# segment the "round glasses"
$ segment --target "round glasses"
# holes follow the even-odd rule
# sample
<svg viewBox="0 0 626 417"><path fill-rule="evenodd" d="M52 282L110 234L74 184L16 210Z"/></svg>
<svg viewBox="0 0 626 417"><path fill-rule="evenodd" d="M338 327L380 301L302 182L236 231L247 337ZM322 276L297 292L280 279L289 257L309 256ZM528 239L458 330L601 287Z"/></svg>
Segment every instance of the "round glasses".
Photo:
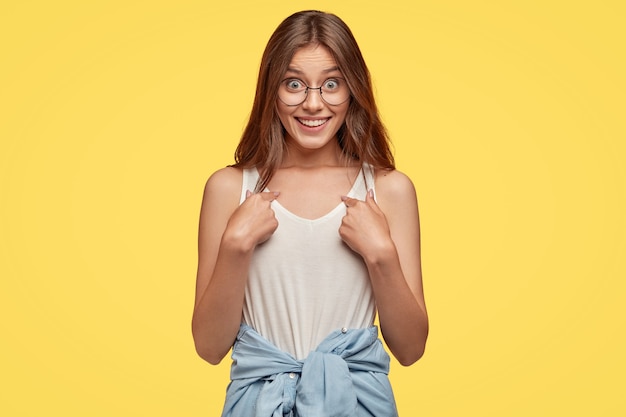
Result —
<svg viewBox="0 0 626 417"><path fill-rule="evenodd" d="M336 106L341 104L348 100L350 96L350 91L344 78L334 77L324 81L320 87L310 87L301 80L296 78L289 78L282 81L279 87L278 94L279 99L287 106L297 106L303 103L307 98L309 90L318 90L323 101L329 105Z"/></svg>

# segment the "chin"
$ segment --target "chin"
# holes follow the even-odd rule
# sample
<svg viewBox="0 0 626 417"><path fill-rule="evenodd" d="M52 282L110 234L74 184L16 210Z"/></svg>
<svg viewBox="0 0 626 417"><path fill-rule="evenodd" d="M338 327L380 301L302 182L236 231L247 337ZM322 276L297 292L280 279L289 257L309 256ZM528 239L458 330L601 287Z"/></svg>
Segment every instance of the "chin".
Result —
<svg viewBox="0 0 626 417"><path fill-rule="evenodd" d="M312 151L325 148L329 146L333 146L338 143L335 135L328 137L314 137L298 136L294 136L287 134L286 140L297 148L308 150Z"/></svg>

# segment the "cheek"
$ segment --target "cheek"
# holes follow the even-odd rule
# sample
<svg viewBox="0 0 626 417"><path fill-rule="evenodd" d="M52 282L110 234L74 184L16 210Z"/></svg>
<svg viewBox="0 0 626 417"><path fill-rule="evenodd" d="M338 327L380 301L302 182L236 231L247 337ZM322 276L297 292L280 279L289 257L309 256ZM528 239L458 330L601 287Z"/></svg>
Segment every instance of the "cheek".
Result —
<svg viewBox="0 0 626 417"><path fill-rule="evenodd" d="M291 119L291 109L287 108L286 109L284 105L281 105L281 103L277 103L276 109L276 113L283 127L285 127L286 123Z"/></svg>
<svg viewBox="0 0 626 417"><path fill-rule="evenodd" d="M283 133L292 130L291 126L293 126L289 123L292 123L292 119L287 116L281 115L279 115L279 120Z"/></svg>
<svg viewBox="0 0 626 417"><path fill-rule="evenodd" d="M336 116L339 120L341 125L345 124L346 119L349 111L349 107L347 105L346 107L341 109L341 110L336 112Z"/></svg>

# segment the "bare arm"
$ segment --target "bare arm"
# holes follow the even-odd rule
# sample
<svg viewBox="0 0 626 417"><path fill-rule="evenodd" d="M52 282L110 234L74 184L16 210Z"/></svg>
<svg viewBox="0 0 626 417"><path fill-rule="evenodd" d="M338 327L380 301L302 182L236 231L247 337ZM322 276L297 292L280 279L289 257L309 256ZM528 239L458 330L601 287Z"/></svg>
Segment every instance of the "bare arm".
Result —
<svg viewBox="0 0 626 417"><path fill-rule="evenodd" d="M276 196L271 193L252 194L240 207L239 202L242 175L240 171L233 168L226 168L215 173L206 183L200 217L198 248L198 264L195 305L192 322L192 331L197 352L204 359L213 364L219 363L234 343L241 321L245 288L246 284L250 259L256 245L268 239L277 227L277 223L269 204Z"/></svg>
<svg viewBox="0 0 626 417"><path fill-rule="evenodd" d="M408 177L398 171L382 172L377 179L377 204L369 194L365 202L352 199L345 199L348 209L339 233L349 246L363 257L368 269L376 300L382 334L391 351L402 365L411 365L423 355L428 332L428 321L422 286L420 251L420 233L417 201L413 185Z"/></svg>

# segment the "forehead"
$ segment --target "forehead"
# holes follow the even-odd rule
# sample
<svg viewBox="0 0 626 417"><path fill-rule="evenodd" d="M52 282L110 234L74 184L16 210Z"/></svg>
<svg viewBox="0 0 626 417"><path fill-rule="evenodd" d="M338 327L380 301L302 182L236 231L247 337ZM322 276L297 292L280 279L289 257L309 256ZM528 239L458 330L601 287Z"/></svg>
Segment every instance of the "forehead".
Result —
<svg viewBox="0 0 626 417"><path fill-rule="evenodd" d="M297 50L294 54L288 67L288 71L307 73L326 72L333 70L338 70L336 62L329 50L325 46L317 44L308 45Z"/></svg>

